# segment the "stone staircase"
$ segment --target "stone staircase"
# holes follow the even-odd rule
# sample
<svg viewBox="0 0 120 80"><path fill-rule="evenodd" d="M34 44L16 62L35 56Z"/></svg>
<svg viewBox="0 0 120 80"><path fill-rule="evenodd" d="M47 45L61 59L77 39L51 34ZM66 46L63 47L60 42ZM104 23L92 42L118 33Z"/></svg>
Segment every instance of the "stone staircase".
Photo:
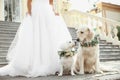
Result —
<svg viewBox="0 0 120 80"><path fill-rule="evenodd" d="M7 53L10 45L15 36L17 30L20 23L10 22L8 22L0 21L0 64L6 64L7 63L6 58Z"/></svg>
<svg viewBox="0 0 120 80"><path fill-rule="evenodd" d="M6 57L9 47L12 41L15 36L15 34L20 24L21 23L12 22L8 22L0 21L0 64L7 64ZM106 40L100 40L100 60L103 61L110 61L115 60L113 61L118 60L120 60L120 46L118 45L114 45L111 43L107 43ZM73 38L74 41L76 38L76 32L75 34L76 30L73 28L69 28L69 30Z"/></svg>

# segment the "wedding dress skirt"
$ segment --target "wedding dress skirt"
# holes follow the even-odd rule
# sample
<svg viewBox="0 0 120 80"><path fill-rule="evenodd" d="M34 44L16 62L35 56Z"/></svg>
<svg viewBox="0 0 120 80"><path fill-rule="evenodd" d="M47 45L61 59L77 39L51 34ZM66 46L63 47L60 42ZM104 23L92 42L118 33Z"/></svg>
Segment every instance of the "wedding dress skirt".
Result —
<svg viewBox="0 0 120 80"><path fill-rule="evenodd" d="M42 3L40 2L45 0L37 0L32 3L32 16L28 15L23 19L15 37L12 44L9 49L8 53L7 58L9 62L8 65L4 66L5 67L0 68L0 76L10 75L11 76L25 76L30 77L45 76L55 74L56 71L59 71L60 68L59 57L57 52L59 49L60 44L67 41L71 41L72 39L70 34L62 18L54 15L52 8L48 3Z"/></svg>

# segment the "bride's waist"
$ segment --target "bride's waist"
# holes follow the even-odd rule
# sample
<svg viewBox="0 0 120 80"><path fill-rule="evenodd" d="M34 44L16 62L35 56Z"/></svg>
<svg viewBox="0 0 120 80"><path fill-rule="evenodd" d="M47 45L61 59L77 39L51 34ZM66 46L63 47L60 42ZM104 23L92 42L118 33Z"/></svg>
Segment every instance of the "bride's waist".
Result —
<svg viewBox="0 0 120 80"><path fill-rule="evenodd" d="M49 2L45 1L35 0L33 0L32 4L36 4L43 5L49 5Z"/></svg>
<svg viewBox="0 0 120 80"><path fill-rule="evenodd" d="M36 1L32 2L32 9L39 9L37 10L41 9L42 10L47 9L47 10L52 8L52 6L48 3L42 2L38 0L34 0Z"/></svg>

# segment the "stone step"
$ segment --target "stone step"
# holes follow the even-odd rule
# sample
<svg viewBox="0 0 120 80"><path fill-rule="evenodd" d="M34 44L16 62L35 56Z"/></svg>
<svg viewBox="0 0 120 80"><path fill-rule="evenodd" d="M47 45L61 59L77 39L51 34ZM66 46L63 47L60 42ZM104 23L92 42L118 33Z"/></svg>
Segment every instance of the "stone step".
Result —
<svg viewBox="0 0 120 80"><path fill-rule="evenodd" d="M15 37L11 37L7 36L9 37L1 36L0 39L13 39Z"/></svg>
<svg viewBox="0 0 120 80"><path fill-rule="evenodd" d="M115 56L117 56L115 55L120 56L120 51L100 51L100 57L102 55L103 57L103 55L107 56L111 55ZM8 49L1 49L0 52L0 57L2 55L6 55L8 51Z"/></svg>
<svg viewBox="0 0 120 80"><path fill-rule="evenodd" d="M0 41L0 44L10 44L14 42L11 41Z"/></svg>
<svg viewBox="0 0 120 80"><path fill-rule="evenodd" d="M11 45L6 45L2 44L4 45L0 45L0 49L1 47L3 49L4 48L8 49L10 46ZM109 51L107 52L112 52L110 51ZM118 49L119 49L119 48L118 47ZM114 52L114 51L113 50L113 52Z"/></svg>
<svg viewBox="0 0 120 80"><path fill-rule="evenodd" d="M108 54L115 53L120 53L120 51L100 51L101 54L108 53Z"/></svg>
<svg viewBox="0 0 120 80"><path fill-rule="evenodd" d="M15 36L16 32L10 31L9 31L0 31L0 34L14 34Z"/></svg>
<svg viewBox="0 0 120 80"><path fill-rule="evenodd" d="M119 55L120 57L120 53L118 52L119 53L112 52L114 53L100 53L100 55L107 55L105 56L109 55L107 56L112 55Z"/></svg>
<svg viewBox="0 0 120 80"><path fill-rule="evenodd" d="M9 33L14 32L16 35L17 30L1 30L0 28L0 33L9 32Z"/></svg>
<svg viewBox="0 0 120 80"><path fill-rule="evenodd" d="M120 57L120 53L118 54L108 54L110 55L106 54L100 54L100 58L109 58L110 56L110 58L114 57L119 58Z"/></svg>
<svg viewBox="0 0 120 80"><path fill-rule="evenodd" d="M8 51L2 50L4 51L0 51L0 56L7 56Z"/></svg>
<svg viewBox="0 0 120 80"><path fill-rule="evenodd" d="M102 57L104 56L100 57L100 61L116 61L120 60L120 57L115 57L117 56L113 57ZM0 64L4 64L2 63L7 64L8 61L7 61L5 56L0 56Z"/></svg>
<svg viewBox="0 0 120 80"><path fill-rule="evenodd" d="M7 56L7 52L3 53L0 53L0 56Z"/></svg>
<svg viewBox="0 0 120 80"><path fill-rule="evenodd" d="M119 48L120 46L118 45L112 45L104 44L100 44L100 48Z"/></svg>
<svg viewBox="0 0 120 80"><path fill-rule="evenodd" d="M118 48L114 49L103 49L101 50L100 48L100 51L120 51L120 49Z"/></svg>
<svg viewBox="0 0 120 80"><path fill-rule="evenodd" d="M107 44L107 42L99 41L100 44Z"/></svg>
<svg viewBox="0 0 120 80"><path fill-rule="evenodd" d="M3 65L5 65L9 63L7 62L0 62L1 67Z"/></svg>
<svg viewBox="0 0 120 80"><path fill-rule="evenodd" d="M0 43L0 45L10 46L12 44L10 43Z"/></svg>
<svg viewBox="0 0 120 80"><path fill-rule="evenodd" d="M0 50L8 50L10 48L6 47L0 47Z"/></svg>
<svg viewBox="0 0 120 80"><path fill-rule="evenodd" d="M105 61L103 62L108 61L119 61L120 59L120 57L116 58L117 57L111 57L113 58L110 57L108 58L100 58L100 61Z"/></svg>
<svg viewBox="0 0 120 80"><path fill-rule="evenodd" d="M15 34L2 34L4 33L0 34L0 37L10 37L14 38L15 36Z"/></svg>
<svg viewBox="0 0 120 80"><path fill-rule="evenodd" d="M21 24L18 22L10 22L4 21L0 21L0 25L10 25L15 26L19 26Z"/></svg>
<svg viewBox="0 0 120 80"><path fill-rule="evenodd" d="M7 62L6 57L7 56L0 56L0 62Z"/></svg>
<svg viewBox="0 0 120 80"><path fill-rule="evenodd" d="M0 46L0 50L8 50L10 48L7 46Z"/></svg>
<svg viewBox="0 0 120 80"><path fill-rule="evenodd" d="M8 42L12 42L14 40L12 39L0 39L0 41L3 41L6 42L4 41Z"/></svg>
<svg viewBox="0 0 120 80"><path fill-rule="evenodd" d="M11 30L17 30L19 26L13 25L4 25L0 24L0 29L11 29L9 30L13 29Z"/></svg>
<svg viewBox="0 0 120 80"><path fill-rule="evenodd" d="M72 37L72 38L76 38L76 32L77 30L73 28L68 28L68 30L69 30Z"/></svg>
<svg viewBox="0 0 120 80"><path fill-rule="evenodd" d="M106 50L113 50L111 51L118 50L116 51L120 50L120 48L101 48L99 49L103 51Z"/></svg>

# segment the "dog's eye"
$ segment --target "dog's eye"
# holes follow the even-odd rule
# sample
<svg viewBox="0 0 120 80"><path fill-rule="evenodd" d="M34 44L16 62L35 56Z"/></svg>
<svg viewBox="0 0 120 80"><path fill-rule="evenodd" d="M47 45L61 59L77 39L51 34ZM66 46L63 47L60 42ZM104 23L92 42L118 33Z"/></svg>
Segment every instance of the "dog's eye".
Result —
<svg viewBox="0 0 120 80"><path fill-rule="evenodd" d="M85 33L81 31L81 34Z"/></svg>

